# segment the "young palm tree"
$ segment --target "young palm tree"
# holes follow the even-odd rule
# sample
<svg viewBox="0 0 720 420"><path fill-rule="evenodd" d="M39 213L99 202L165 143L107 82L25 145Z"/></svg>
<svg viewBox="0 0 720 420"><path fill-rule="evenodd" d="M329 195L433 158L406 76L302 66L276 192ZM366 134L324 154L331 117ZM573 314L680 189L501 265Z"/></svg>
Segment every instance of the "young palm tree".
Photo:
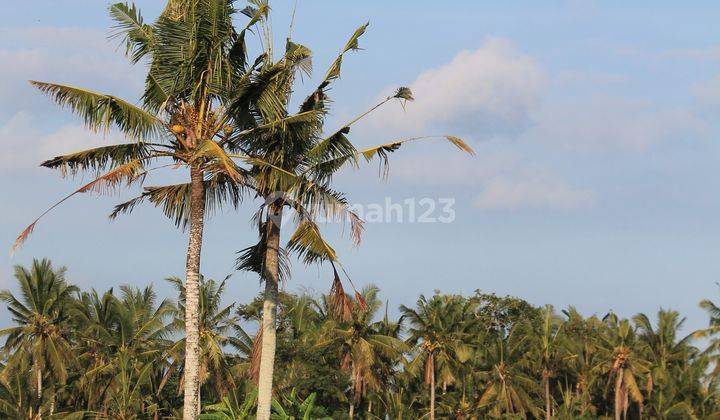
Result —
<svg viewBox="0 0 720 420"><path fill-rule="evenodd" d="M409 335L407 343L414 346L414 357L407 368L412 371L419 372L422 366L423 377L425 384L429 386L429 414L431 420L435 418L435 407L436 375L445 384L453 383L456 379L455 370L458 365L466 360L468 352L468 341L474 326L472 322L474 318L474 302L466 300L460 296L450 295L435 295L429 300L421 295L416 304L417 310L401 305L400 309L409 326L408 331Z"/></svg>
<svg viewBox="0 0 720 420"><path fill-rule="evenodd" d="M270 128L255 125L249 130L244 129L251 118L247 104L260 95L258 88L263 82L251 83L253 66L246 61L244 33L268 11L267 5L257 1L259 7L242 10L250 18L248 25L238 33L233 26L233 18L236 13L232 0L170 0L155 24L145 24L136 7L121 3L111 6L110 11L117 24L115 35L123 39L132 62L149 61L149 68L140 107L115 96L55 83L31 82L62 106L67 107L80 116L91 130L117 128L132 142L76 152L46 161L42 166L58 169L64 173L95 172L98 176L47 210L21 233L13 248L20 246L47 212L74 195L86 192L105 192L134 183L142 183L148 174L159 168L186 168L189 174L189 183L147 188L142 195L117 207L111 216L130 211L145 199L158 206L179 225L189 230L186 270L187 301L186 310L185 404L184 417L189 419L197 417L199 377L199 352L198 317L200 262L203 228L206 211L229 202L237 204L245 173L226 155L225 146L232 139ZM265 96L258 106L272 106L272 100ZM151 167L151 162L167 159L169 164Z"/></svg>
<svg viewBox="0 0 720 420"><path fill-rule="evenodd" d="M65 268L54 269L50 260L44 259L40 261L34 259L30 270L20 266L15 266L15 277L21 290L21 297L17 298L8 290L0 292L0 300L7 303L13 322L18 325L0 330L0 336L7 336L3 349L13 355L3 370L2 376L6 378L19 369L23 360L29 360L32 366L38 411L43 403L43 381L45 377L51 378L58 383L64 383L67 378L67 366L74 359L70 341L68 325L69 309L72 304L72 294L78 289L65 283Z"/></svg>

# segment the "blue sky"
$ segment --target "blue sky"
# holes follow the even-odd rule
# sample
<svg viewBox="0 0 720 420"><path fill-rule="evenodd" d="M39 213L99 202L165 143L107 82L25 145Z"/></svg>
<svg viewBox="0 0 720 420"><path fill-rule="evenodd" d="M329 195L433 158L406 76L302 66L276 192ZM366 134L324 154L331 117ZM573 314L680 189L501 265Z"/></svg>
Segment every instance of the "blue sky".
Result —
<svg viewBox="0 0 720 420"><path fill-rule="evenodd" d="M380 1L346 2L299 0L294 37L314 50L315 76L297 92L306 93L354 29L368 20L371 24L358 52L344 63L342 78L331 91L335 101L330 128L367 107L397 86L410 85L418 99L404 110L395 103L361 124L352 134L360 145L416 134L453 133L467 139L479 154L470 159L442 143L417 144L394 155L389 180L378 180L375 167L341 175L337 184L357 204L400 202L409 198L455 198L456 221L448 224L368 224L362 247L354 248L342 237L332 238L356 284L379 284L392 306L413 303L420 293L482 291L516 295L536 304L574 305L587 314L613 310L625 316L671 307L688 317L687 328L699 328L707 323L697 301L719 296L715 282L720 280L720 178L717 174L720 97L720 35L716 20L720 8L716 2L620 1L480 2ZM142 83L142 66L133 69L106 38L111 24L105 2L93 0L46 0L5 5L0 48L2 84L0 88L0 187L5 198L0 205L0 243L9 248L19 230L48 205L80 183L36 166L43 158L120 139L114 132L104 137L85 132L80 122L28 87L27 79L64 82L135 99ZM16 256L0 258L0 288L13 288L12 266L46 256L70 268L69 279L85 288L154 282L162 294L171 292L161 279L183 273L186 240L157 209L146 207L111 224L106 216L113 204L131 196L132 192L116 197L81 196L50 215ZM256 239L247 219L256 203L248 202L242 211L219 214L207 224L202 272L218 279L232 272L234 252ZM295 264L289 290L325 291L331 282L329 270ZM228 300L246 301L260 290L256 277L235 272L229 288ZM291 1L275 1L272 24L278 41L284 37L290 21ZM148 22L160 11L160 1L138 1Z"/></svg>

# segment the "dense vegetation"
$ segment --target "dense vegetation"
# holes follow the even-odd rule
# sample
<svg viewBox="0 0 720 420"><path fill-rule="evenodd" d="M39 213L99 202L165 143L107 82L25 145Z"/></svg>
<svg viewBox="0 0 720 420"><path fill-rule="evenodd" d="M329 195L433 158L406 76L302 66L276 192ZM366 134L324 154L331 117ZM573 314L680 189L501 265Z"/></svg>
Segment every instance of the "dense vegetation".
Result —
<svg viewBox="0 0 720 420"><path fill-rule="evenodd" d="M421 296L413 307L400 306L399 318L389 317L387 304L378 300L378 288L369 285L361 291L362 300L348 294L349 314L337 313L330 297L280 293L277 360L274 388L273 418L347 418L352 410L355 417L404 419L428 417L433 407L437 418L642 418L716 418L720 413L720 396L717 389L717 342L713 339L720 310L708 300L700 303L710 314L710 328L684 337L678 336L684 319L676 311L660 310L654 318L641 313L628 320L613 314L585 317L571 307L558 313L551 307L536 307L520 299L476 292L473 296L445 295ZM65 418L97 418L131 419L182 416L184 285L178 278L166 279L178 292L177 299L159 300L152 286L141 289L129 286L103 292L80 290L65 278L65 271L42 259L29 267L16 266L17 292L4 291L0 296L12 315L13 326L1 330L5 339L0 378L0 417L16 419ZM201 392L203 419L252 418L257 392L259 324L263 302L262 296L246 304L226 304L222 298L227 282L202 279L200 292ZM710 344L703 352L694 340L703 335L710 337Z"/></svg>

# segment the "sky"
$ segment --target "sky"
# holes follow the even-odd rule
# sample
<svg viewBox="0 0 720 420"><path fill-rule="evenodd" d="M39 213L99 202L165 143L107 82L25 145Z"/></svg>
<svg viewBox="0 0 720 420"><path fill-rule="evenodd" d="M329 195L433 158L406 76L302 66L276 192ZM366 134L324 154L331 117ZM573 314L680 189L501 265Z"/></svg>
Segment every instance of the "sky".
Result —
<svg viewBox="0 0 720 420"><path fill-rule="evenodd" d="M419 215L441 199L453 199L454 220L449 223L367 223L363 242L358 248L334 225L326 230L356 286L378 284L392 309L438 289L450 293L484 292L518 296L536 305L551 304L560 309L573 305L583 313L603 315L610 309L623 316L674 308L687 317L687 332L707 325L707 317L697 305L701 299L720 299L720 179L718 175L720 91L720 32L716 20L720 7L716 2L556 0L500 2L407 0L350 2L298 0L293 39L313 49L314 74L296 89L298 99L310 92L351 33L364 22L371 22L358 50L343 63L342 78L332 86L333 109L327 124L330 131L402 86L411 87L416 100L404 105L392 102L362 121L350 134L357 145L370 145L415 135L450 134L464 138L478 153L472 158L442 141L418 142L393 153L388 180L380 179L374 164L339 175L336 185L352 202L368 210L374 204L414 202ZM0 244L9 250L17 234L44 209L82 183L82 178L65 178L37 165L47 157L122 140L119 133L89 133L78 118L55 106L26 82L31 79L77 85L136 101L142 88L144 66L131 66L114 40L108 40L112 24L107 12L108 3L98 0L39 0L4 4L0 41L0 192ZM16 290L11 267L44 257L69 268L68 279L83 288L103 290L121 284L154 285L163 297L173 292L163 278L183 275L186 238L159 210L148 206L111 223L107 216L113 205L134 196L137 190L110 197L77 196L43 219L27 243L13 257L0 253L0 289ZM259 202L249 200L238 210L215 214L206 225L201 272L219 280L229 275L227 302L247 302L262 289L256 276L232 271L236 252L254 242L256 234L248 219ZM332 278L329 267L308 267L294 261L288 291L327 292ZM280 46L290 25L293 1L271 2L273 35ZM136 2L148 23L160 12L163 2L146 0ZM172 173L148 180L159 184L178 177ZM8 324L7 312L0 312L2 325ZM431 216L439 216L442 206L438 203Z"/></svg>

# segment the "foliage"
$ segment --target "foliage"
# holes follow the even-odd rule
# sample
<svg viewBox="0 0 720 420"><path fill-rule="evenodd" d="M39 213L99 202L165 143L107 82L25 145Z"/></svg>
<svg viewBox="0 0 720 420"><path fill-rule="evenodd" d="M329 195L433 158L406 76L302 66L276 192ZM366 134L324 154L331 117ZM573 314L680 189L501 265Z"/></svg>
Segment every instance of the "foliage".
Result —
<svg viewBox="0 0 720 420"><path fill-rule="evenodd" d="M435 411L439 418L544 418L547 403L552 417L562 419L614 417L627 418L714 418L720 414L714 317L708 329L680 337L683 320L676 311L660 310L654 318L641 313L628 320L611 313L603 317L585 317L572 307L558 314L550 307L537 308L518 298L476 294L470 296L435 294L429 298L421 296L413 307L401 306L398 318L393 318L387 304L383 312L378 288L369 285L357 296L347 296L352 316L348 320L331 310L331 296L281 293L278 317L278 370L272 416L276 419L346 418L351 402L358 416L373 418L418 418L429 414L431 374L435 373ZM16 267L17 293L5 291L0 294L11 312L14 325L1 330L6 337L0 360L0 418L96 418L131 419L177 416L182 405L182 333L184 290L177 278L168 280L176 289L177 299L159 300L153 287L121 287L119 292L80 291L66 280L66 270L56 268L47 260L35 260L30 268ZM202 420L253 418L256 403L255 378L252 374L254 335L244 328L256 330L262 305L262 296L244 305L224 304L224 282L201 280ZM701 336L709 337L712 343L701 352L694 340ZM38 393L38 371L42 384Z"/></svg>

